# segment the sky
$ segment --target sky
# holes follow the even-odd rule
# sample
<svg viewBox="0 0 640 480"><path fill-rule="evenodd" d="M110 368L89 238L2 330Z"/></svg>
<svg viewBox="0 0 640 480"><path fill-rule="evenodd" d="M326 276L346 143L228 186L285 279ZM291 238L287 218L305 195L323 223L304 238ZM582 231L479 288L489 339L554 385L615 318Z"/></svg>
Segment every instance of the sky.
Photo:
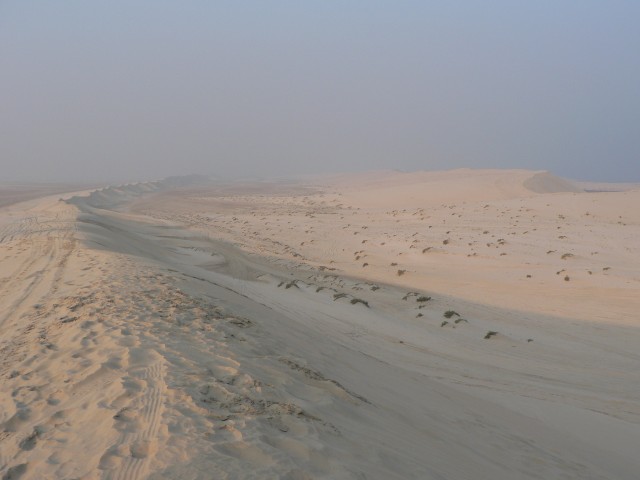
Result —
<svg viewBox="0 0 640 480"><path fill-rule="evenodd" d="M255 177L385 169L436 170L466 167L543 169L568 178L597 181L640 181L640 3L636 0L381 1L151 0L0 0L0 181L131 181L194 173L234 177Z"/></svg>

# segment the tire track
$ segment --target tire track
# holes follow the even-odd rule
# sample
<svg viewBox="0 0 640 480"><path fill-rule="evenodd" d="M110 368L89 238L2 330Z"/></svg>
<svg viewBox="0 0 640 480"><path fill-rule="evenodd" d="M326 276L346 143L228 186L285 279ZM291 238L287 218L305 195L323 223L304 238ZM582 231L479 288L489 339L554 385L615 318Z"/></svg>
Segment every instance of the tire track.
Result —
<svg viewBox="0 0 640 480"><path fill-rule="evenodd" d="M115 480L129 480L141 478L148 472L148 468L156 453L158 437L164 405L164 394L166 390L166 385L164 380L165 372L164 362L160 360L145 369L136 376L146 384L143 395L136 400L143 402L140 412L139 420L144 426L142 430L123 433L115 447L128 446L130 455L123 459L120 467L106 477Z"/></svg>
<svg viewBox="0 0 640 480"><path fill-rule="evenodd" d="M14 316L40 286L45 288L43 294L33 299L34 304L49 294L53 290L57 289L66 264L75 247L72 211L64 211L64 216L58 213L55 214L55 227L53 222L39 223L31 218L20 221L15 225L15 232L22 237L22 242L27 244L18 256L25 258L21 262L0 284L3 288L0 294L0 302L8 298L16 297L16 292L21 292L13 302L8 306L0 317L0 327L13 315Z"/></svg>

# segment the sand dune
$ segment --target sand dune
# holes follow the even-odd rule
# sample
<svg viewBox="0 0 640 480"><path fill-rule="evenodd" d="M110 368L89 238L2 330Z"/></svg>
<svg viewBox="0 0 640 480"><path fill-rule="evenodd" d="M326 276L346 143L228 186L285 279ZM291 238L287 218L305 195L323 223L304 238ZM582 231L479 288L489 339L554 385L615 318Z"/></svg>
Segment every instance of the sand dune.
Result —
<svg viewBox="0 0 640 480"><path fill-rule="evenodd" d="M541 171L461 171L409 174L385 172L318 179L297 184L207 185L200 181L141 184L109 188L63 201L51 196L0 210L0 427L0 474L5 478L275 478L636 479L640 466L635 450L640 438L640 384L638 380L639 235L640 215L635 209L640 192L584 193L571 184Z"/></svg>

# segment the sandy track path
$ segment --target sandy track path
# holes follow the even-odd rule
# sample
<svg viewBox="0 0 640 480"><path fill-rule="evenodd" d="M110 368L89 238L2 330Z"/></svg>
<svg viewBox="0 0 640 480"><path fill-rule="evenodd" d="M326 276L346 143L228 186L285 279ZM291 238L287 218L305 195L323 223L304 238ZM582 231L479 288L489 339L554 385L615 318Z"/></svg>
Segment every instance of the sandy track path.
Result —
<svg viewBox="0 0 640 480"><path fill-rule="evenodd" d="M65 232L58 231L58 235L44 235L48 228L32 221L21 221L12 238L4 241L12 245L7 248L9 258L5 257L6 263L5 277L1 280L0 301L10 304L0 322L4 323L8 315L15 315L25 303L36 304L38 299L48 294L48 288L57 286L57 281L61 276L68 257L73 249L75 244L72 228ZM55 217L56 224L73 222L73 217Z"/></svg>

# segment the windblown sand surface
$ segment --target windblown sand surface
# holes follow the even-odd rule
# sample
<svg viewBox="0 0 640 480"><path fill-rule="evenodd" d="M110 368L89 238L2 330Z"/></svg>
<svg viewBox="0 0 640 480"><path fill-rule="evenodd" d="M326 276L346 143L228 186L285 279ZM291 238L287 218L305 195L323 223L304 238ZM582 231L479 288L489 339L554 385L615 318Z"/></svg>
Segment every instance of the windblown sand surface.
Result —
<svg viewBox="0 0 640 480"><path fill-rule="evenodd" d="M3 478L358 479L637 479L640 471L640 353L640 190L587 194L571 183L539 171L461 171L405 174L385 172L327 177L302 183L171 186L160 183L111 188L61 201L58 195L0 208L0 474Z"/></svg>
<svg viewBox="0 0 640 480"><path fill-rule="evenodd" d="M25 202L29 200L59 193L64 193L69 191L89 188L89 186L70 185L48 184L17 184L19 183L4 184L0 183L0 207L5 207L17 203Z"/></svg>

